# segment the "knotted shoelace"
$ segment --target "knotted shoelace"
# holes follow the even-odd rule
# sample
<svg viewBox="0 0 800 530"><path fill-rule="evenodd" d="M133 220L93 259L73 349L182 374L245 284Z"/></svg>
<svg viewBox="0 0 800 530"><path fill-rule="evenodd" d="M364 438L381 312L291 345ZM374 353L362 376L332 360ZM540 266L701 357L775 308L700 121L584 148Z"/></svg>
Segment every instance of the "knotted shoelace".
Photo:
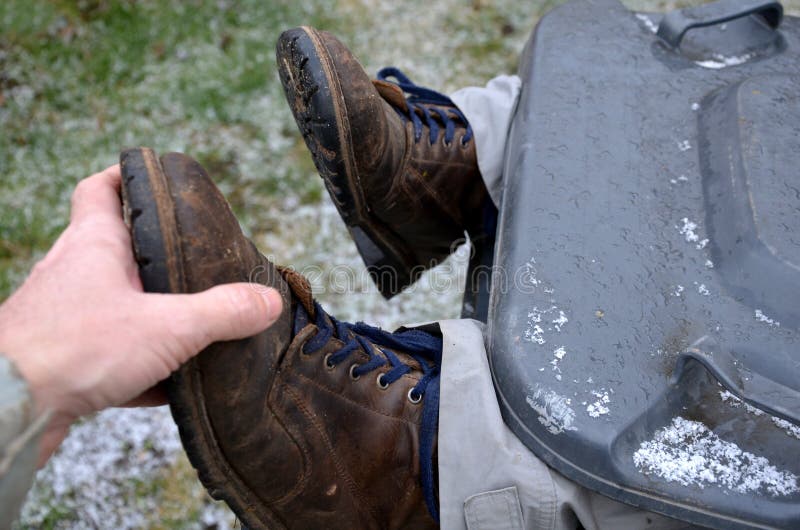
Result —
<svg viewBox="0 0 800 530"><path fill-rule="evenodd" d="M404 120L413 122L415 142L419 142L422 136L423 125L428 125L430 133L429 141L432 146L437 140L441 124L445 127L444 141L449 145L453 141L457 122L466 127L466 131L461 140L462 145L466 145L473 137L473 131L467 119L450 98L438 92L415 84L399 69L395 67L385 67L378 72L377 79L395 84L403 90L408 96L406 100L408 108L408 113L403 112L400 108L393 107ZM438 106L451 107L446 110L436 107Z"/></svg>
<svg viewBox="0 0 800 530"><path fill-rule="evenodd" d="M389 364L392 368L378 377L377 384L382 388L386 388L413 369L402 361L391 349L401 351L416 360L424 374L408 394L408 400L418 404L424 398L420 430L420 442L419 449L421 484L427 508L434 519L439 521L435 479L433 465L433 446L438 426L439 390L442 349L442 339L420 330L414 329L391 333L361 322L354 324L339 321L329 315L315 302L317 334L303 345L302 350L305 355L323 348L333 336L344 342L343 347L325 357L327 366L332 368L346 361L352 353L360 349L370 357L366 363L352 365L350 373L354 379ZM311 320L302 306L298 304L295 320L295 334ZM375 353L376 347L383 355Z"/></svg>

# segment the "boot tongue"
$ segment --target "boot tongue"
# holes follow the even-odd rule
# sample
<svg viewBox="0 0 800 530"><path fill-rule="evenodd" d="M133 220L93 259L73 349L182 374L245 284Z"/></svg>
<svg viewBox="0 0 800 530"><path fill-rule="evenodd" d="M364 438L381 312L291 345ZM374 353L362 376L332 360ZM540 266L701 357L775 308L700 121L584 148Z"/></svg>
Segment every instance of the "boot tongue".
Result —
<svg viewBox="0 0 800 530"><path fill-rule="evenodd" d="M287 283L293 295L303 307L312 320L316 317L316 313L314 303L311 287L307 279L301 274L290 267L276 266L276 267Z"/></svg>
<svg viewBox="0 0 800 530"><path fill-rule="evenodd" d="M403 91L400 87L393 83L381 80L372 80L373 84L381 97L390 104L390 105L399 109L405 113L408 113L408 108L405 96Z"/></svg>
<svg viewBox="0 0 800 530"><path fill-rule="evenodd" d="M317 316L311 288L307 279L302 274L289 267L275 266L288 284L293 296L302 306L308 316L307 321L312 323ZM392 350L400 361L415 370L422 370L418 361L412 356L403 351L403 348L391 345L382 345L380 340L376 341L371 337L366 337L373 347L373 352L389 361L382 349L387 348ZM347 336L338 338L344 341L352 339L359 335L358 330L348 329ZM332 319L323 311L323 316L331 328L335 327Z"/></svg>

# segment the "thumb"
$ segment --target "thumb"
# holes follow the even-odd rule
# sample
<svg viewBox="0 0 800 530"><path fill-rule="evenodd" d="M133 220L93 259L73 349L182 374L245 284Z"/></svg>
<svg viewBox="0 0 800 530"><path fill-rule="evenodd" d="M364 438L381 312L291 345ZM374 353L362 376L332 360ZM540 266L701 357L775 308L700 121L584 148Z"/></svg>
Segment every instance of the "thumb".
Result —
<svg viewBox="0 0 800 530"><path fill-rule="evenodd" d="M199 293L191 294L166 295L161 301L166 303L164 315L170 322L173 334L184 344L196 350L185 353L190 356L214 342L246 338L257 334L269 327L280 316L282 309L282 299L278 291L260 284L234 283L219 285Z"/></svg>

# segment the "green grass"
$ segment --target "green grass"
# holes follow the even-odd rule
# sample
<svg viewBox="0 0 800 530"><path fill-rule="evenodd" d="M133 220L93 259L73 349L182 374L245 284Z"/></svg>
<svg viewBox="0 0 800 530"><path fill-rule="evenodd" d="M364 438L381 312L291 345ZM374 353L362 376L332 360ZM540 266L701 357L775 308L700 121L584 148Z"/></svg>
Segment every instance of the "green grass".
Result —
<svg viewBox="0 0 800 530"><path fill-rule="evenodd" d="M427 3L419 1L382 9L387 14L372 20L362 2L313 0L307 2L247 0L236 1L4 0L0 5L0 176L0 300L6 297L65 226L70 192L79 179L115 162L122 147L147 144L161 150L181 150L208 164L245 224L257 230L267 224L255 210L272 207L278 199L293 195L303 204L316 204L324 195L305 151L298 139L275 74L273 45L281 30L304 23L326 28L343 37L369 64L375 36L387 33L374 23L380 22L405 41L386 48L393 60L429 63L421 80L449 89L468 83L481 83L496 72L513 70L518 49L535 12L504 2L477 2L449 12L439 20L418 22ZM440 41L435 55L427 48L414 56L416 39ZM475 68L450 69L452 54L460 57L459 65L475 64ZM431 34L448 30L453 37Z"/></svg>

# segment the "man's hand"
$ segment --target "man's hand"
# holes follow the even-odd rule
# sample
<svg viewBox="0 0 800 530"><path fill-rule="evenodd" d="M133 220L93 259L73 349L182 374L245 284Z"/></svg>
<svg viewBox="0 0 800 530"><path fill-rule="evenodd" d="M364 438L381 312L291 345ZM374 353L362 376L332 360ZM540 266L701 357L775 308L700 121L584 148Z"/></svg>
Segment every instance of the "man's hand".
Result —
<svg viewBox="0 0 800 530"><path fill-rule="evenodd" d="M0 352L13 360L29 384L38 408L52 411L53 415L43 440L40 462L44 462L66 435L69 426L77 417L112 406L163 404L165 400L158 384L180 365L212 342L242 338L257 334L276 320L281 311L281 298L275 290L249 284L232 284L215 287L202 293L187 295L145 294L142 289L128 231L123 222L119 194L121 177L119 166L114 166L81 182L74 191L70 224L42 261L35 266L26 281L0 308Z"/></svg>

